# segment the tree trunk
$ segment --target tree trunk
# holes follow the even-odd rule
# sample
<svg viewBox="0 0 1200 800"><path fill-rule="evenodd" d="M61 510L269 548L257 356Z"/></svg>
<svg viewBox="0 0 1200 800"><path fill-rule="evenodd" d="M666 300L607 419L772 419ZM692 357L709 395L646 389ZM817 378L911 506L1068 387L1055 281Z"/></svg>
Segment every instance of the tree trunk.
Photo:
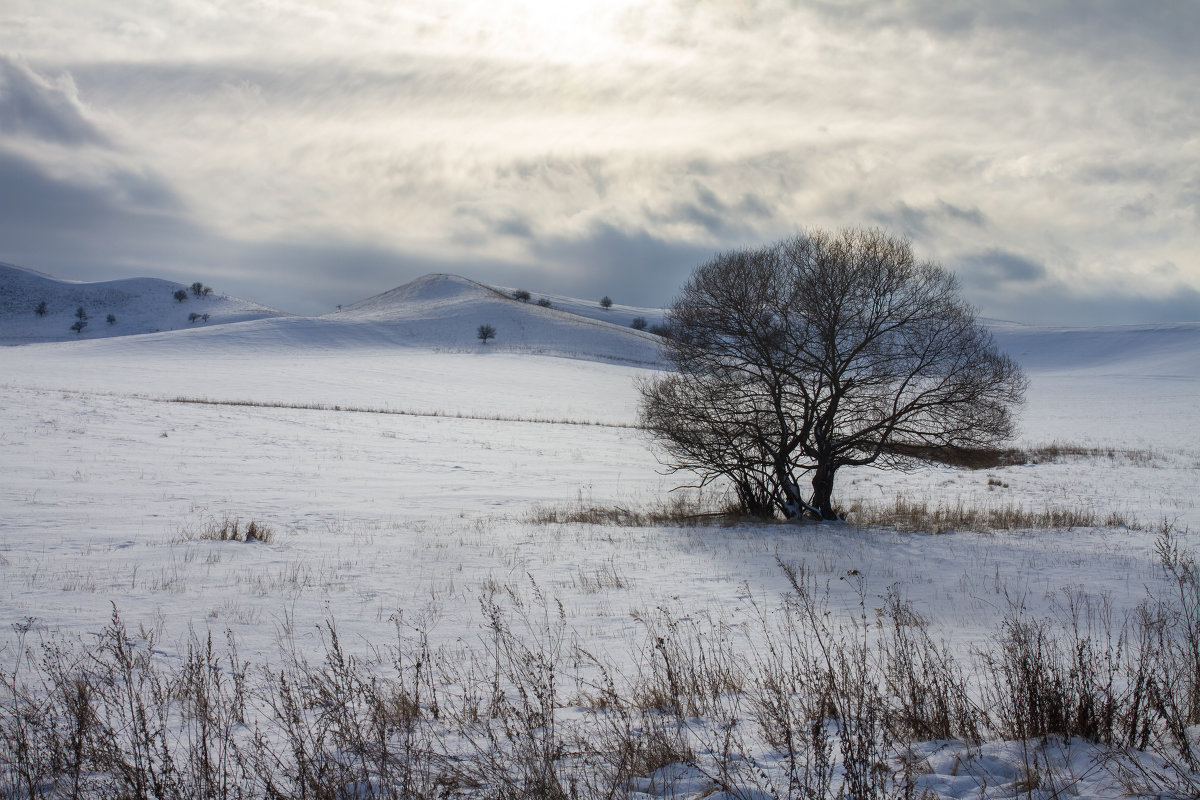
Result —
<svg viewBox="0 0 1200 800"><path fill-rule="evenodd" d="M778 504L786 519L793 519L799 516L805 505L801 497L799 488L794 481L786 461L777 459L775 465L776 474L779 490L783 495Z"/></svg>
<svg viewBox="0 0 1200 800"><path fill-rule="evenodd" d="M809 505L820 520L837 520L838 516L832 506L832 495L835 475L837 467L825 464L819 464L812 479L813 495Z"/></svg>

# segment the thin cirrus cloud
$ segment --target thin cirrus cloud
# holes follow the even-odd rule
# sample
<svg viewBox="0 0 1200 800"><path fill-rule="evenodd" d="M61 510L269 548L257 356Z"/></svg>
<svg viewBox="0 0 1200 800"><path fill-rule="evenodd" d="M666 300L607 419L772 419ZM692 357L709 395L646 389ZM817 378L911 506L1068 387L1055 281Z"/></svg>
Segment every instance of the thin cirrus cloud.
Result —
<svg viewBox="0 0 1200 800"><path fill-rule="evenodd" d="M213 283L287 310L312 313L389 288L430 270L459 272L484 281L647 304L666 303L694 266L719 249L758 244L812 227L878 225L912 238L917 251L959 272L966 295L986 314L1037 322L1126 322L1200 318L1200 142L1200 91L1193 84L1200 8L1191 3L1045 2L739 3L619 2L454 4L357 2L338 6L291 0L270 13L254 2L217 12L183 0L124 9L81 2L35 6L18 0L0 41L0 168L10 180L0 184L2 259L83 280L120 277L132 271Z"/></svg>

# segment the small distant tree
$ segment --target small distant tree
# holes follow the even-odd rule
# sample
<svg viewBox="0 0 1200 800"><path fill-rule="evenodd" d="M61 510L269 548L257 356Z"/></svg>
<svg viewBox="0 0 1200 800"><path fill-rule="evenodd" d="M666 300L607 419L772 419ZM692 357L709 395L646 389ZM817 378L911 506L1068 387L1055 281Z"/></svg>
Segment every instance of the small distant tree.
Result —
<svg viewBox="0 0 1200 800"><path fill-rule="evenodd" d="M115 324L117 320L114 314L109 313L106 318L107 324L111 325Z"/></svg>
<svg viewBox="0 0 1200 800"><path fill-rule="evenodd" d="M71 326L71 330L78 336L83 329L87 327L88 323L85 319L77 319Z"/></svg>
<svg viewBox="0 0 1200 800"><path fill-rule="evenodd" d="M47 315L48 311L47 303L43 299L35 308L35 312L39 317L43 317Z"/></svg>
<svg viewBox="0 0 1200 800"><path fill-rule="evenodd" d="M173 292L173 297L177 302L181 303L186 300L188 295L186 290L180 289Z"/></svg>
<svg viewBox="0 0 1200 800"><path fill-rule="evenodd" d="M85 322L88 320L88 316L85 310L82 306L78 306L74 316L78 319L77 320Z"/></svg>
<svg viewBox="0 0 1200 800"><path fill-rule="evenodd" d="M205 313L201 315L201 317L202 321L206 322L210 319L210 315L209 313Z"/></svg>
<svg viewBox="0 0 1200 800"><path fill-rule="evenodd" d="M640 316L633 319L631 323L631 327L636 330L645 330L648 325L647 320L643 317Z"/></svg>
<svg viewBox="0 0 1200 800"><path fill-rule="evenodd" d="M517 289L513 294L514 299L518 300L522 302L528 302L531 297L530 293L526 290L522 289Z"/></svg>
<svg viewBox="0 0 1200 800"><path fill-rule="evenodd" d="M189 314L188 319L189 323L193 323L202 316L197 312L193 312Z"/></svg>
<svg viewBox="0 0 1200 800"><path fill-rule="evenodd" d="M610 297L606 295L599 302L600 306L607 310L613 305L613 301Z"/></svg>
<svg viewBox="0 0 1200 800"><path fill-rule="evenodd" d="M541 307L547 308L551 307L552 303L548 298L542 297L537 301L537 305Z"/></svg>
<svg viewBox="0 0 1200 800"><path fill-rule="evenodd" d="M195 282L189 287L193 295L198 298L202 296L204 287L201 282Z"/></svg>
<svg viewBox="0 0 1200 800"><path fill-rule="evenodd" d="M656 324L648 327L648 332L664 338L671 338L673 334L670 328L667 324Z"/></svg>
<svg viewBox="0 0 1200 800"><path fill-rule="evenodd" d="M491 324L481 324L477 330L477 338L485 345L488 341L488 340L496 336L496 330Z"/></svg>

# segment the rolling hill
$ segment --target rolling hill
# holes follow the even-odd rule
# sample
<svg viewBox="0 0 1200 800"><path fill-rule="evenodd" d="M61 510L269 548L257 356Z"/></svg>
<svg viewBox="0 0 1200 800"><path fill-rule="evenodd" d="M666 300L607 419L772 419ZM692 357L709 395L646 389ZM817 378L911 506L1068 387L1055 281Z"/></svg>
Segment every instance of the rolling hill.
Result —
<svg viewBox="0 0 1200 800"><path fill-rule="evenodd" d="M99 282L75 282L63 280L9 264L0 263L0 345L7 345L92 339L186 329L256 319L282 317L284 313L239 298L217 293L198 297L189 292L182 303L174 298L175 292L189 288L182 284L154 278L138 278ZM77 333L72 328L80 308L85 310L87 326ZM38 314L36 310L44 302L45 314Z"/></svg>

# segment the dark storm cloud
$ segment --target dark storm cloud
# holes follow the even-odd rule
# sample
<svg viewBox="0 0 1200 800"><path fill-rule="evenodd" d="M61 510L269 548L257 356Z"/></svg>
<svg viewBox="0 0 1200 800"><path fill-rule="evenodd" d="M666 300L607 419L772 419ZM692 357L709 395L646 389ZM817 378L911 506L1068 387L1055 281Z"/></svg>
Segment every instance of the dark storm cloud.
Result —
<svg viewBox="0 0 1200 800"><path fill-rule="evenodd" d="M64 145L107 144L107 140L86 116L70 82L55 84L39 76L20 61L0 54L0 133L10 136L22 136Z"/></svg>
<svg viewBox="0 0 1200 800"><path fill-rule="evenodd" d="M897 202L891 209L874 211L869 216L873 221L913 239L923 239L938 233L938 229L948 223L960 223L973 227L980 228L987 225L987 216L976 207L964 208L939 199L936 204L926 207L914 207L902 201Z"/></svg>
<svg viewBox="0 0 1200 800"><path fill-rule="evenodd" d="M1043 48L1050 42L1088 51L1095 57L1108 59L1125 54L1143 58L1197 59L1196 41L1200 38L1200 5L1188 0L1167 0L1147 3L1118 0L1016 0L982 3L972 0L896 0L890 3L861 0L849 3L812 3L811 7L845 25L869 28L881 26L919 27L935 34L953 37L984 33L1004 33L1026 41L1031 50ZM1114 51L1113 42L1125 42L1125 49Z"/></svg>
<svg viewBox="0 0 1200 800"><path fill-rule="evenodd" d="M991 290L1003 285L1030 283L1045 279L1047 275L1046 267L1040 263L1012 252L998 248L993 248L986 251L967 255L957 261L959 276L967 286L980 289Z"/></svg>
<svg viewBox="0 0 1200 800"><path fill-rule="evenodd" d="M1095 293L1083 294L1077 288L1058 283L1052 283L1029 290L989 295L977 304L985 316L1022 322L1034 320L1043 325L1085 326L1183 322L1200 322L1200 291L1180 283L1167 295L1152 296L1128 290L1118 286L1098 287Z"/></svg>
<svg viewBox="0 0 1200 800"><path fill-rule="evenodd" d="M53 175L36 162L0 149L0 241L12 261L45 252L46 242L54 242L58 248L71 247L76 257L109 249L123 250L131 254L153 251L156 245L193 238L199 228L166 212L181 209L175 193L157 177L115 167L100 181L77 180Z"/></svg>
<svg viewBox="0 0 1200 800"><path fill-rule="evenodd" d="M584 298L601 293L616 296L617 291L630 293L619 298L620 302L636 305L656 305L673 296L695 267L714 254L712 249L687 242L678 242L661 239L643 230L627 231L600 222L579 237L557 237L536 242L533 249L542 262L557 266L555 273L567 272L571 274L570 285L579 287Z"/></svg>

